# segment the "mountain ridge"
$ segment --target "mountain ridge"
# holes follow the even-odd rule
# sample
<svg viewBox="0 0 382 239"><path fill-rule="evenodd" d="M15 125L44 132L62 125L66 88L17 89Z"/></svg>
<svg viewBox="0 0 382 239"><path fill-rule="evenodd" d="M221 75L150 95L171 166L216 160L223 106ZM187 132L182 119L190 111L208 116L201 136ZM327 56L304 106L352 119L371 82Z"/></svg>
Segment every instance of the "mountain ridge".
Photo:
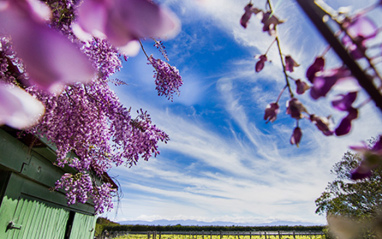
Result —
<svg viewBox="0 0 382 239"><path fill-rule="evenodd" d="M168 220L164 219L162 220L145 221L143 220L134 220L118 221L122 225L138 225L161 226L173 226L177 225L188 226L318 226L316 225L323 226L316 223L306 222L284 221L276 221L265 223L240 223L220 221L212 221L210 222L194 220Z"/></svg>

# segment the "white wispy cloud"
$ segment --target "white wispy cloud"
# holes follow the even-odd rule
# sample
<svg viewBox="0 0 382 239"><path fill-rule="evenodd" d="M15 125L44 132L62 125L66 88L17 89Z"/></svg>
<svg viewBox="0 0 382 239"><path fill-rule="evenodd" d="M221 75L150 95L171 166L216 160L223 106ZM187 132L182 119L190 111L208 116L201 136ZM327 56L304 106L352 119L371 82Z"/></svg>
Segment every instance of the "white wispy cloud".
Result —
<svg viewBox="0 0 382 239"><path fill-rule="evenodd" d="M228 70L212 75L204 75L193 70L192 63L186 64L195 52L187 52L187 45L193 47L199 43L194 39L202 35L185 34L180 38L184 40L174 44L177 53L186 53L180 62L185 73L186 90L174 105L150 99L143 94L134 94L133 90L116 89L123 103L136 109L142 107L150 112L154 122L170 136L171 140L167 145L161 144L162 155L147 162L141 162L136 166L129 169L119 168L110 172L119 177L125 196L122 200L117 220L194 219L209 221L224 221L261 223L279 220L299 221L325 223L325 219L314 214L315 207L314 202L332 178L329 171L333 164L339 161L350 145L380 133L381 116L371 104L361 109L361 118L354 122L354 128L349 135L341 138L325 137L308 122L302 123L304 143L300 149L289 144L289 139L295 123L285 113L284 105L276 123L266 125L262 119L265 106L276 99L279 92L285 83L278 62L279 57L276 50L270 51L270 58L275 59L259 74L254 74L254 59L243 59L236 61L224 61ZM191 22L192 18L213 19L208 27L219 27L240 44L256 54L267 48L271 41L268 35L262 32L259 19L253 18L248 29L243 29L239 24L239 20L248 1L212 0L200 0L198 6L190 1L168 0L163 2L178 9L187 22ZM317 41L316 47L307 47L314 36L309 35L312 31L305 33L305 22L293 29L285 24L280 29L283 42L282 47L286 53L293 54L302 66L297 69L296 75L302 77L306 68L311 62L315 55L325 48L325 43ZM304 17L289 13L298 7L293 3L279 0L275 5L280 15L295 25ZM322 115L328 115L331 111L329 102L324 100L314 102L304 95L302 99L309 109ZM214 100L214 109L206 108L197 111L198 105L210 99ZM144 78L152 78L147 69L136 66L137 72L143 71L142 75L132 75ZM295 35L308 35L302 42L296 40ZM200 44L206 46L214 43L203 40ZM225 117L217 122L214 117ZM143 86L148 87L149 83L145 81ZM176 59L176 53L170 56ZM145 64L143 57L140 64ZM280 101L285 102L286 96Z"/></svg>
<svg viewBox="0 0 382 239"><path fill-rule="evenodd" d="M169 210L163 217L169 219L178 217L179 213L191 217L226 216L243 213L247 215L247 220L253 220L249 215L272 215L272 217L286 217L290 214L303 216L307 211L296 212L304 204L303 208L309 208L309 217L314 219L314 199L319 196L329 178L327 174L329 166L326 158L330 157L328 149L328 154L315 152L294 156L280 155L271 142L267 144L264 142L273 138L264 136L255 148L244 141L240 141L234 137L221 135L209 129L205 124L184 118L166 111L160 111L153 109L149 109L158 125L171 135L171 140L167 146L162 145L163 153L169 152L175 152L190 160L186 168L176 166L176 160L160 157L156 160L142 163L128 170L120 168L119 175L132 174L129 178L121 182L126 191L135 190L140 191L142 195L151 195L148 199L142 200L143 196L133 199L128 199L129 193L125 195L130 206L138 204L140 208L149 207L153 215L159 215L158 211ZM265 158L257 151L261 148L268 153ZM151 203L146 202L152 197L156 199ZM190 208L196 207L195 212L190 213ZM152 206L158 204L163 206L156 208ZM139 217L142 213L133 215ZM126 101L132 103L132 99ZM187 211L182 209L188 207Z"/></svg>

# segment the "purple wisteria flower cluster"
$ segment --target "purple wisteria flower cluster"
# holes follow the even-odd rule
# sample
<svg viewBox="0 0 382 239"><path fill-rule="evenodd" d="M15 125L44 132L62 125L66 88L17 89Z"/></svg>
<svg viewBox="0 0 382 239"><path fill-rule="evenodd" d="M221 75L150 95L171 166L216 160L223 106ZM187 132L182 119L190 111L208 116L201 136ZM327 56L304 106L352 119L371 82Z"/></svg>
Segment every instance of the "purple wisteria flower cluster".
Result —
<svg viewBox="0 0 382 239"><path fill-rule="evenodd" d="M150 64L154 67L154 75L157 92L158 90L158 95L162 96L162 95L166 96L169 100L173 101L173 94L180 94L179 88L182 86L183 82L178 70L176 67L170 65L166 62L160 59L156 59L151 55L148 59Z"/></svg>
<svg viewBox="0 0 382 239"><path fill-rule="evenodd" d="M122 67L121 58L127 59L127 54L135 54L140 38L173 37L179 30L179 22L173 13L149 0L15 0L3 0L0 5L0 123L43 137L56 146L57 159L56 164L61 167L68 165L77 170L75 174L66 174L56 183L55 190L64 189L69 203L84 203L90 199L94 202L96 212L101 213L113 207L112 196L117 192L110 183L95 180L94 176L100 178L113 166L125 165L132 166L141 158L146 160L159 154L158 143L169 141L168 135L153 124L149 114L141 109L134 119L129 109L124 107L109 86L110 77ZM171 83L174 77L177 71L174 67L164 68L154 59L152 64L158 64L158 72L166 72L171 82L163 81L156 83L167 97L177 91L181 83ZM163 87L159 84L170 84Z"/></svg>
<svg viewBox="0 0 382 239"><path fill-rule="evenodd" d="M102 213L109 209L113 208L112 197L116 192L116 189L109 183L102 183L100 186L89 174L81 173L71 174L66 172L55 184L54 190L64 189L67 192L66 197L68 201L68 204L82 203L86 203L91 197L93 201L95 206L95 212Z"/></svg>
<svg viewBox="0 0 382 239"><path fill-rule="evenodd" d="M351 130L353 120L358 119L360 107L372 100L368 99L357 106L355 104L359 91L356 90L339 94L331 102L334 109L347 114L333 130L331 126L331 117L321 117L311 113L295 95L299 95L309 92L311 98L315 100L327 96L334 86L339 86L342 82L356 81L351 71L344 65L328 69L325 64L325 56L331 47L326 48L322 55L316 57L314 61L306 71L306 81L292 77L295 68L300 66L291 56L283 54L281 50L279 37L277 33L277 26L284 22L278 18L273 11L271 1L266 0L267 11L254 7L251 0L245 7L240 23L246 29L252 14L260 17L264 32L268 32L270 36L274 36L274 40L264 54L256 56L257 60L254 70L258 73L263 70L268 59L267 53L276 41L285 77L286 85L281 91L276 101L269 104L265 110L264 119L267 123L275 121L280 110L279 103L282 94L288 89L290 97L287 103L286 113L296 120L296 125L291 136L290 143L298 146L302 138L302 130L299 126L299 120L306 119L311 122L326 136L334 135L339 136L348 134ZM364 66L367 78L360 80L372 82L377 90L381 95L382 78L376 68L376 64L381 63L382 55L380 40L381 30L368 14L373 10L381 8L382 2L380 1L353 14L343 11L325 10L327 15L338 27L338 31L334 34L339 40L352 58L358 64ZM382 165L381 139L380 138L372 149L352 147L364 155L364 159L361 163L359 168L354 171L352 175L353 180L370 176L370 170L378 165ZM291 81L295 81L295 89L292 89ZM324 9L330 6L326 6L319 9ZM358 78L361 86L365 88Z"/></svg>
<svg viewBox="0 0 382 239"><path fill-rule="evenodd" d="M69 193L65 194L69 204L74 204L77 202L86 203L88 199L88 194L87 192L91 190L93 186L91 177L87 174L78 173L74 175L73 175L69 173L65 173L60 180L55 183L55 189L63 188Z"/></svg>
<svg viewBox="0 0 382 239"><path fill-rule="evenodd" d="M115 190L110 183L103 183L103 184L99 186L95 186L95 189L92 191L95 192L95 196L93 196L93 200L95 205L95 211L102 213L106 211L104 210L109 210L114 207L113 206L110 195L114 195L115 194Z"/></svg>

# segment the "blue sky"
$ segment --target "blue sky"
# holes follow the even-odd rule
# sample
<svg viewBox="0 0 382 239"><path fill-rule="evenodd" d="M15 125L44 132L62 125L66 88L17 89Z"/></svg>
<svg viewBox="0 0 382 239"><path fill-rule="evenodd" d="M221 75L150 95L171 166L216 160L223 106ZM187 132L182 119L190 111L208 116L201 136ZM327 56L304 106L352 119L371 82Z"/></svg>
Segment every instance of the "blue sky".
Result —
<svg viewBox="0 0 382 239"><path fill-rule="evenodd" d="M117 209L104 215L115 221L136 220L184 220L189 219L209 222L222 221L259 224L282 220L306 223L326 224L325 217L316 215L314 200L319 196L333 176L329 172L334 163L340 160L348 147L381 133L381 115L372 104L361 109L361 117L354 122L354 128L350 134L340 138L326 137L305 119L299 124L303 131L302 143L298 149L288 143L296 122L284 113L288 94L284 94L280 102L281 110L277 120L273 123L266 124L263 118L265 107L276 99L285 84L275 45L267 55L272 62L267 62L263 71L259 73L254 72L254 55L263 54L273 39L261 31L260 19L253 17L247 29L241 28L239 21L248 0L201 0L197 1L165 0L160 1L173 10L182 21L182 30L176 38L164 42L171 63L179 69L184 81L180 97L174 97L173 103L156 95L153 74L153 70L142 52L125 62L122 71L115 76L129 84L114 88L124 105L135 110L142 108L148 111L156 125L167 132L171 139L168 144L160 144L161 155L148 161L141 161L131 168L120 167L109 171L111 176L116 176L122 188L123 196ZM288 21L278 28L284 54L291 54L300 65L292 75L304 79L305 71L317 55L323 51L326 45L293 1L274 1L277 16ZM337 124L344 115L332 110L328 98L314 102L307 94L299 98L311 112L325 116L333 114ZM159 58L160 54L153 46L153 42L148 41L143 43L147 52ZM339 66L338 59L329 52L328 65ZM335 1L333 7L351 3L359 5L358 1ZM256 1L258 7L263 8L265 3Z"/></svg>

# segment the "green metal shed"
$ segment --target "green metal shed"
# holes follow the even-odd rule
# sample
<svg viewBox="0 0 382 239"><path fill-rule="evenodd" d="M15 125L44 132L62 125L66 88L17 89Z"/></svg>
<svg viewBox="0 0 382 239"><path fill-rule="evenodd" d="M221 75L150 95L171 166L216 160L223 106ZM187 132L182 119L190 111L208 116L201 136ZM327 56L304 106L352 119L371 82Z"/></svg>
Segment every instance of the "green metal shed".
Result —
<svg viewBox="0 0 382 239"><path fill-rule="evenodd" d="M10 238L14 239L18 238L35 239L86 239L94 237L95 226L96 218L93 204L90 202L83 204L68 205L64 192L49 190L54 186L56 181L65 173L71 173L75 172L73 169L56 167L53 163L56 159L56 155L53 147L30 135L19 138L16 131L10 128L4 126L0 128L0 239Z"/></svg>

